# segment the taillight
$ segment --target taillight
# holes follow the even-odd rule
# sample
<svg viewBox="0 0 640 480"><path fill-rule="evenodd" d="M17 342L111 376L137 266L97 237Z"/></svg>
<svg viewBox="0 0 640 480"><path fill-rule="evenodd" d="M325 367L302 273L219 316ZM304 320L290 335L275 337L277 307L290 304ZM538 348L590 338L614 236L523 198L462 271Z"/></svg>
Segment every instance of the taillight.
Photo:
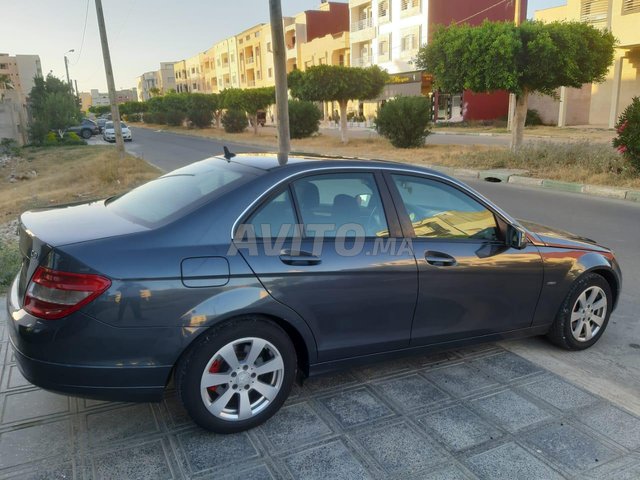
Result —
<svg viewBox="0 0 640 480"><path fill-rule="evenodd" d="M58 271L39 266L36 270L30 282L25 295L23 310L37 317L48 320L60 319L76 311L96 298L110 287L111 281L104 277L92 274L82 274Z"/></svg>

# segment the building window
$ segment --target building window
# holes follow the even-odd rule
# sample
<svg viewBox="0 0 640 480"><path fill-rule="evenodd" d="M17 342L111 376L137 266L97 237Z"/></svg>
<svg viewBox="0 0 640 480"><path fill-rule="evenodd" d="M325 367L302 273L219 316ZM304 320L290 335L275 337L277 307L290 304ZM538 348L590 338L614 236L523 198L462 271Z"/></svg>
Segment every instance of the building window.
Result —
<svg viewBox="0 0 640 480"><path fill-rule="evenodd" d="M251 37L250 35L246 35L246 37L245 37L247 41L249 41Z"/></svg>
<svg viewBox="0 0 640 480"><path fill-rule="evenodd" d="M401 34L401 55L404 57L413 54L417 51L419 47L420 31L420 27L416 26L408 29L403 30Z"/></svg>
<svg viewBox="0 0 640 480"><path fill-rule="evenodd" d="M234 63L235 62L235 58L234 53L231 53L230 55L230 59L231 63Z"/></svg>
<svg viewBox="0 0 640 480"><path fill-rule="evenodd" d="M268 78L272 78L272 77L273 71L272 73L272 68L268 68Z"/></svg>
<svg viewBox="0 0 640 480"><path fill-rule="evenodd" d="M0 64L0 69L6 70L7 68L8 70L8 64L4 63L6 64Z"/></svg>
<svg viewBox="0 0 640 480"><path fill-rule="evenodd" d="M638 0L623 0L622 14L625 15L625 14L636 13L640 12L640 1Z"/></svg>
<svg viewBox="0 0 640 480"><path fill-rule="evenodd" d="M256 36L256 38L260 36L260 31L256 31L254 35L255 38Z"/></svg>
<svg viewBox="0 0 640 480"><path fill-rule="evenodd" d="M271 42L268 42L267 45L267 50L268 52L272 52L272 46Z"/></svg>
<svg viewBox="0 0 640 480"><path fill-rule="evenodd" d="M243 84L245 81L245 74L241 74L240 79Z"/></svg>
<svg viewBox="0 0 640 480"><path fill-rule="evenodd" d="M378 3L378 17L380 22L386 22L390 20L390 16L389 1L387 0L383 0Z"/></svg>
<svg viewBox="0 0 640 480"><path fill-rule="evenodd" d="M258 69L258 71L256 71L256 76L257 80L261 80L261 73Z"/></svg>
<svg viewBox="0 0 640 480"><path fill-rule="evenodd" d="M607 22L608 18L608 8L609 0L582 0L581 4L580 19L583 22L594 24L601 24Z"/></svg>
<svg viewBox="0 0 640 480"><path fill-rule="evenodd" d="M244 41L241 37L238 41L238 44L243 44Z"/></svg>
<svg viewBox="0 0 640 480"><path fill-rule="evenodd" d="M420 0L401 0L401 17L404 17L414 15L420 12Z"/></svg>
<svg viewBox="0 0 640 480"><path fill-rule="evenodd" d="M220 67L221 65L220 59L217 59L217 66Z"/></svg>

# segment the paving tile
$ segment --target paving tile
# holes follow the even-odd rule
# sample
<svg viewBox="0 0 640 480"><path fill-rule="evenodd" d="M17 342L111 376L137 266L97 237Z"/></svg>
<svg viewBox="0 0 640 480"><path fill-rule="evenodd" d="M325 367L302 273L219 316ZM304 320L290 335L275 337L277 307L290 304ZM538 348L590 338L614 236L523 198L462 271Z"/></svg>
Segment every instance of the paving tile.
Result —
<svg viewBox="0 0 640 480"><path fill-rule="evenodd" d="M10 365L12 366L7 366L5 371L8 377L7 386L7 390L31 386L30 382L24 378L24 376L20 373L19 368L15 365Z"/></svg>
<svg viewBox="0 0 640 480"><path fill-rule="evenodd" d="M467 463L471 471L482 480L552 480L564 478L560 474L516 444L511 442L468 458Z"/></svg>
<svg viewBox="0 0 640 480"><path fill-rule="evenodd" d="M389 474L393 474L402 477L419 471L431 466L441 464L450 457L435 447L435 442L420 435L405 423L401 423L370 431L360 432L354 435L365 449L383 468Z"/></svg>
<svg viewBox="0 0 640 480"><path fill-rule="evenodd" d="M124 448L101 454L95 456L92 461L96 479L116 479L159 480L175 478L161 440L131 447Z"/></svg>
<svg viewBox="0 0 640 480"><path fill-rule="evenodd" d="M40 418L44 416L70 412L70 404L69 397L38 389L24 392L7 394L3 405L1 422L4 424L34 419Z"/></svg>
<svg viewBox="0 0 640 480"><path fill-rule="evenodd" d="M51 461L43 464L39 464L31 467L28 471L21 471L5 478L8 480L69 480L74 478L73 466L71 462L69 462L59 465L51 465Z"/></svg>
<svg viewBox="0 0 640 480"><path fill-rule="evenodd" d="M531 362L517 355L510 352L506 352L498 354L480 358L472 362L473 366L491 375L500 381L505 382L511 382L530 375L543 372L544 370Z"/></svg>
<svg viewBox="0 0 640 480"><path fill-rule="evenodd" d="M238 471L228 476L220 477L219 473L215 473L210 479L212 480L274 480L274 477L267 466L263 464L243 471Z"/></svg>
<svg viewBox="0 0 640 480"><path fill-rule="evenodd" d="M158 432L159 430L158 424L149 404L138 404L136 405L116 408L96 413L91 413L87 415L87 423L89 439L89 444L94 447L105 443L128 440L133 437Z"/></svg>
<svg viewBox="0 0 640 480"><path fill-rule="evenodd" d="M540 452L544 457L571 472L586 471L618 456L615 451L570 425L566 423L559 423L555 422L525 434L523 440L526 444Z"/></svg>
<svg viewBox="0 0 640 480"><path fill-rule="evenodd" d="M443 468L432 470L434 469L425 470L414 478L421 479L436 480L462 480L472 478L459 467L454 465L450 465Z"/></svg>
<svg viewBox="0 0 640 480"><path fill-rule="evenodd" d="M544 379L521 387L529 393L543 400L561 410L566 411L585 406L590 405L599 401L599 399L576 387L556 377L545 377Z"/></svg>
<svg viewBox="0 0 640 480"><path fill-rule="evenodd" d="M172 394L166 395L163 401L165 408L165 416L167 421L166 423L172 427L176 427L186 425L192 425L193 422L186 411L175 392Z"/></svg>
<svg viewBox="0 0 640 480"><path fill-rule="evenodd" d="M477 415L463 406L458 405L435 413L423 416L418 418L418 422L430 432L431 432L433 437L444 443L448 448L454 451L459 451L476 446L488 441L498 438L503 435L499 431L491 426Z"/></svg>
<svg viewBox="0 0 640 480"><path fill-rule="evenodd" d="M386 376L403 374L409 371L411 367L408 359L400 359L400 360L381 362L376 362L370 365L360 367L351 371L360 378L365 380L369 380Z"/></svg>
<svg viewBox="0 0 640 480"><path fill-rule="evenodd" d="M617 408L610 404L603 404L576 413L576 417L579 421L627 448L631 450L634 450L640 447L640 419L633 415Z"/></svg>
<svg viewBox="0 0 640 480"><path fill-rule="evenodd" d="M188 471L192 474L240 461L246 461L257 458L259 454L250 439L247 433L243 433L227 435L217 435L200 429L180 433L177 438L183 456L186 461Z"/></svg>
<svg viewBox="0 0 640 480"><path fill-rule="evenodd" d="M424 378L416 374L411 375L402 377L395 379L377 383L375 387L381 393L395 404L402 410L407 411L426 406L446 399L450 397Z"/></svg>
<svg viewBox="0 0 640 480"><path fill-rule="evenodd" d="M357 378L349 371L342 371L311 378L304 382L304 388L311 392L315 393L357 384L358 382Z"/></svg>
<svg viewBox="0 0 640 480"><path fill-rule="evenodd" d="M261 432L265 435L270 443L274 446L276 450L281 450L294 445L298 446L318 440L333 433L329 427L316 413L307 402L283 407L272 419L260 427Z"/></svg>
<svg viewBox="0 0 640 480"><path fill-rule="evenodd" d="M37 425L10 431L0 434L0 469L11 467L49 457L53 457L60 461L60 457L69 453L71 445L71 426L68 419L56 422Z"/></svg>
<svg viewBox="0 0 640 480"><path fill-rule="evenodd" d="M620 480L638 480L640 477L640 456L636 455L629 455L617 459L595 468L587 473L586 477L593 480L607 480L611 479Z"/></svg>
<svg viewBox="0 0 640 480"><path fill-rule="evenodd" d="M431 370L426 372L425 376L439 387L452 394L458 396L463 396L471 394L478 390L494 387L499 385L495 380L469 364L464 363Z"/></svg>
<svg viewBox="0 0 640 480"><path fill-rule="evenodd" d="M392 415L393 413L388 407L365 388L359 388L359 389L342 392L338 394L320 399L320 401L334 416L342 427L352 427L373 420Z"/></svg>
<svg viewBox="0 0 640 480"><path fill-rule="evenodd" d="M338 440L324 445L289 456L285 459L285 463L291 474L297 480L310 480L343 479L356 480L373 478L367 471L365 467L345 445L342 441Z"/></svg>
<svg viewBox="0 0 640 480"><path fill-rule="evenodd" d="M419 356L411 357L410 358L411 363L419 367L436 366L460 359L459 355L452 351L445 351L443 352L437 352Z"/></svg>
<svg viewBox="0 0 640 480"><path fill-rule="evenodd" d="M505 391L480 398L471 402L471 404L483 412L495 418L499 425L512 433L520 429L551 418L551 415L512 390Z"/></svg>

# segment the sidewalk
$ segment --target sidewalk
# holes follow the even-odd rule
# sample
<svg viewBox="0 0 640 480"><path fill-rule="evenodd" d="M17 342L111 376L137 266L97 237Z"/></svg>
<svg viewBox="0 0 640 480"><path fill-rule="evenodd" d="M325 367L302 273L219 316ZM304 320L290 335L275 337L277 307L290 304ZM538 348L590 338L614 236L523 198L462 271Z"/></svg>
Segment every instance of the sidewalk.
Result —
<svg viewBox="0 0 640 480"><path fill-rule="evenodd" d="M394 362L381 363L309 380L301 387L296 386L283 410L263 426L242 434L222 436L207 433L194 426L178 402L175 391L169 391L160 404L128 404L92 401L52 394L29 385L17 370L8 341L3 307L0 316L0 478L78 478L118 478L323 479L392 478L485 479L640 478L640 418L499 346L490 344L428 356L411 357Z"/></svg>

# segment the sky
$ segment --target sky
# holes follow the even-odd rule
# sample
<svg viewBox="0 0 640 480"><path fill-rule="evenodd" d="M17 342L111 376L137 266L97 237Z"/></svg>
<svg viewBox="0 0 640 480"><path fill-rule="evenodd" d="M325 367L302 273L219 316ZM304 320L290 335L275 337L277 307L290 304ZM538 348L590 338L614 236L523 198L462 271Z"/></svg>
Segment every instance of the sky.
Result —
<svg viewBox="0 0 640 480"><path fill-rule="evenodd" d="M269 22L268 0L103 0L103 6L117 90L136 86L136 77L147 71L158 70L160 61L174 61L186 58L205 50L218 41L259 23ZM98 30L94 0L1 0L3 22L0 31L0 52L11 54L40 54L44 74L51 73L65 79L64 56L68 55L70 78L77 81L80 91L89 91L92 87L106 92L106 82ZM304 10L317 8L321 0L282 0L283 15L294 15ZM532 17L534 10L565 4L566 0L529 0L528 16Z"/></svg>

